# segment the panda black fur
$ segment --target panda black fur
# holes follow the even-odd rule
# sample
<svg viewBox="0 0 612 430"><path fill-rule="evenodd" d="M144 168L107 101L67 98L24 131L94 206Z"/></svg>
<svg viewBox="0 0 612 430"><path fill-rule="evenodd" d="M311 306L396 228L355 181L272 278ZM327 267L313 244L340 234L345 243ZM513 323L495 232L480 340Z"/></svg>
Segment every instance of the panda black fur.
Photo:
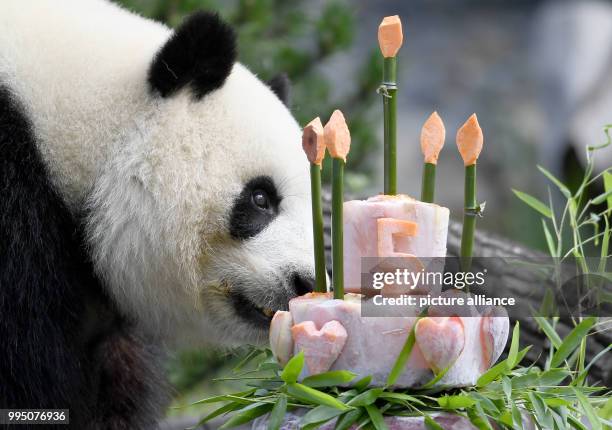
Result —
<svg viewBox="0 0 612 430"><path fill-rule="evenodd" d="M287 79L281 76L265 86L236 61L235 35L215 14L195 13L173 33L165 27L127 12L104 0L53 0L25 2L7 0L0 3L0 291L0 408L47 408L70 409L71 428L150 429L164 412L170 396L162 365L166 348L188 344L257 342L265 340L269 309L284 308L290 298L312 287L311 238L309 232L307 164L299 148L299 128L281 101L288 98Z"/></svg>

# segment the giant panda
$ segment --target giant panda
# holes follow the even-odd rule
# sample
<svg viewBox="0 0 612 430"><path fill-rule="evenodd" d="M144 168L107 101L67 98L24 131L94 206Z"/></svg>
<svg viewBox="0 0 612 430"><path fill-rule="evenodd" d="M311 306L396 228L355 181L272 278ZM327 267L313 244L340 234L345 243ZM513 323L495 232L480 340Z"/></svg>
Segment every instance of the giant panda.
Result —
<svg viewBox="0 0 612 430"><path fill-rule="evenodd" d="M69 408L71 428L153 429L170 397L161 366L166 351L197 345L255 343L265 341L272 312L287 307L288 299L312 290L314 271L310 225L308 165L300 146L300 129L284 102L287 82L281 78L265 84L236 59L235 33L216 14L197 12L186 19L175 31L104 0L0 0L0 351L0 408Z"/></svg>

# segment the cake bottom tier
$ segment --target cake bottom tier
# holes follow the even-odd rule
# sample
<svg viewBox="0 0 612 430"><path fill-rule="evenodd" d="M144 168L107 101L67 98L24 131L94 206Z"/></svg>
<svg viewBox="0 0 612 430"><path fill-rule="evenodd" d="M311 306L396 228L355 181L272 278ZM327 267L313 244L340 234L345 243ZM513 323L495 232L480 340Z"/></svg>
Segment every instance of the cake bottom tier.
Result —
<svg viewBox="0 0 612 430"><path fill-rule="evenodd" d="M453 316L453 309L430 307L427 316L418 319L417 315L398 317L361 317L361 296L348 294L344 300L333 299L327 294L316 294L312 293L292 300L289 306L290 312L277 312L273 319L270 331L270 338L272 350L282 366L295 354L303 352L305 362L300 379L331 370L347 370L357 374L355 381L371 375L371 386L386 386L388 376L414 325L415 341L409 360L393 387L416 388L426 384L442 371L445 375L436 382L435 387L462 387L475 385L478 378L496 362L503 350L509 334L509 321L504 308L471 309L471 316Z"/></svg>

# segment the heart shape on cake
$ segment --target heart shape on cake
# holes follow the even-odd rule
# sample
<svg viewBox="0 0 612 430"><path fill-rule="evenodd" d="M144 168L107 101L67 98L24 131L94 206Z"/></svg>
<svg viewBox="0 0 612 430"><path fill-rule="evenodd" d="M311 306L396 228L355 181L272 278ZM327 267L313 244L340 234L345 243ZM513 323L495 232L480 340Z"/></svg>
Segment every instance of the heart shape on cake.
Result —
<svg viewBox="0 0 612 430"><path fill-rule="evenodd" d="M464 329L462 321L459 317L425 317L418 321L415 328L415 339L426 361L434 372L438 373L454 363L457 359L463 350L465 342Z"/></svg>
<svg viewBox="0 0 612 430"><path fill-rule="evenodd" d="M493 365L498 359L503 351L509 335L509 321L507 311L502 307L495 307L486 311L482 317L480 329L480 336L482 355L482 360L481 371L485 371Z"/></svg>
<svg viewBox="0 0 612 430"><path fill-rule="evenodd" d="M348 337L346 329L337 321L333 320L325 323L319 331L313 321L305 321L299 324L294 325L291 329L295 347L295 352L303 351L305 364L308 370L310 375L318 374L328 371L341 353Z"/></svg>

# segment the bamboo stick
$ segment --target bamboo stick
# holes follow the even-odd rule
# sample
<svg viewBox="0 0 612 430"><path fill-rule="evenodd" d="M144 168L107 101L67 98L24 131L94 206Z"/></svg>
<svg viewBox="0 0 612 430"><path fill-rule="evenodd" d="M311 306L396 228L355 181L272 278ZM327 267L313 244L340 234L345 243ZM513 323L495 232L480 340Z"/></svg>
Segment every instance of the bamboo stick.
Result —
<svg viewBox="0 0 612 430"><path fill-rule="evenodd" d="M324 128L325 143L328 151L333 158L332 185L332 282L334 293L334 298L339 299L344 299L344 278L343 255L343 179L345 162L350 148L350 133L344 117L341 111L335 110L330 119Z"/></svg>
<svg viewBox="0 0 612 430"><path fill-rule="evenodd" d="M481 208L478 206L476 195L476 163L483 146L483 134L478 122L476 114L472 114L469 118L457 132L456 140L459 151L464 162L465 170L464 197L464 207L463 228L461 242L461 249L460 254L462 271L470 271L473 252L474 235L476 223L476 217L480 215Z"/></svg>
<svg viewBox="0 0 612 430"><path fill-rule="evenodd" d="M423 202L433 203L435 192L435 181L436 167L439 154L445 142L445 128L442 120L437 112L433 112L426 121L423 126L421 132L421 147L424 158L424 163L421 198Z"/></svg>
<svg viewBox="0 0 612 430"><path fill-rule="evenodd" d="M311 194L311 202L313 225L314 258L315 266L315 292L327 292L327 279L325 263L324 233L323 228L323 216L321 190L321 172L322 164L325 154L325 146L323 125L318 117L304 127L302 139L302 145L310 164Z"/></svg>
<svg viewBox="0 0 612 430"><path fill-rule="evenodd" d="M378 33L379 47L384 58L383 67L383 80L380 89L383 99L384 131L384 193L388 195L397 195L397 81L397 53L401 47L403 40L402 28L399 15L385 17L379 26Z"/></svg>

